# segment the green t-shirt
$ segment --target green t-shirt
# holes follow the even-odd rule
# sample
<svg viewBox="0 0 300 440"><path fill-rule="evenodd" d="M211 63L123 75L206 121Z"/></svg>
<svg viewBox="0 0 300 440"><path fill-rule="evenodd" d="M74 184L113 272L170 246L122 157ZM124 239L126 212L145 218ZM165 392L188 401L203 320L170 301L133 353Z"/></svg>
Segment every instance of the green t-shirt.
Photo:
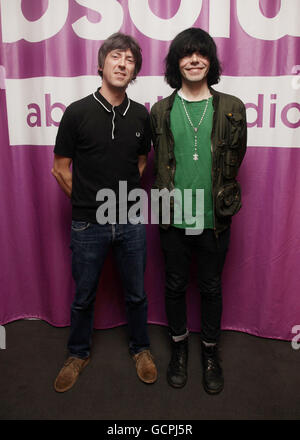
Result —
<svg viewBox="0 0 300 440"><path fill-rule="evenodd" d="M209 98L206 111L200 126L197 127L205 109L207 100L195 101L184 101L185 106L193 126L198 128L197 134L190 124L180 97L177 93L175 98L170 117L171 127L175 143L174 150L176 162L175 183L175 189L180 193L179 197L175 197L175 209L174 226L181 228L199 228L201 229L214 228L212 190L212 175L211 136L213 112L212 97ZM202 196L200 191L196 192L197 189L204 189L204 214L203 211L203 203L200 201ZM195 151L195 135L197 138L197 148ZM193 160L196 152L198 156L198 160Z"/></svg>

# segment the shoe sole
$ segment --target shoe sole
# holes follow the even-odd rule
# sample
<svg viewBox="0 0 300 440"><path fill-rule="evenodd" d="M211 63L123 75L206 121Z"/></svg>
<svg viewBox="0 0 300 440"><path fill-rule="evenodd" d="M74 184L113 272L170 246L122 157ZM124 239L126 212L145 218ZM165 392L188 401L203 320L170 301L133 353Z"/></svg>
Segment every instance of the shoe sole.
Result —
<svg viewBox="0 0 300 440"><path fill-rule="evenodd" d="M72 384L62 389L58 389L57 386L57 379L55 380L54 387L55 391L59 393L63 393L69 390L74 386L83 370L89 363L90 362L90 358L87 358L83 365L82 366L81 370L79 374L75 380Z"/></svg>

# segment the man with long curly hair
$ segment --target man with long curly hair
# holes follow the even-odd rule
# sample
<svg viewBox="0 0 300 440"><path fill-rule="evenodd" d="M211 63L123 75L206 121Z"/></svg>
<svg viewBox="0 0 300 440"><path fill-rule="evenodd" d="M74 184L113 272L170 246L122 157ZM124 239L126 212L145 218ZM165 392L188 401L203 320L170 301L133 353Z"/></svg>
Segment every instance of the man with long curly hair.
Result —
<svg viewBox="0 0 300 440"><path fill-rule="evenodd" d="M165 285L166 312L171 340L172 353L167 372L168 383L175 388L182 388L187 383L188 333L186 306L186 292L192 255L195 251L197 259L197 269L198 281L201 294L201 340L204 389L210 394L216 394L222 391L225 384L219 354L219 344L221 329L222 301L221 276L229 244L231 218L241 207L240 187L236 177L246 150L246 140L247 136L245 106L238 98L214 90L211 86L219 82L221 70L215 42L206 31L198 28L190 28L179 33L171 43L166 59L165 80L175 91L168 97L158 102L152 107L150 116L155 156L155 168L156 178L154 187L160 190L180 191L182 198L180 204L170 197L170 217L167 221L160 213L160 238L165 261L166 280ZM204 190L204 208L201 231L196 229L198 223L189 221L200 216L196 198L198 189ZM192 190L192 204L185 203L185 190Z"/></svg>

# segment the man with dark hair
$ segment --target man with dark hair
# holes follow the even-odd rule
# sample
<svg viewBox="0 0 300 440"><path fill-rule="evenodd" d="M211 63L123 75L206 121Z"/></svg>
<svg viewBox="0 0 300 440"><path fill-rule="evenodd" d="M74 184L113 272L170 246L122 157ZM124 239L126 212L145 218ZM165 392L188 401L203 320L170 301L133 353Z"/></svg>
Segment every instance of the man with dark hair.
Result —
<svg viewBox="0 0 300 440"><path fill-rule="evenodd" d="M176 90L168 97L158 102L152 107L150 117L155 153L155 167L156 179L154 187L160 190L181 191L183 203L178 204L171 197L169 222L160 218L160 238L165 261L166 282L165 289L166 311L171 339L172 354L167 373L168 384L176 388L183 387L187 382L188 334L185 298L192 255L194 251L197 258L197 272L201 298L201 341L203 368L203 384L206 391L212 395L223 391L224 379L219 357L219 347L222 307L221 276L229 243L231 217L241 208L240 189L236 177L246 150L246 142L247 134L245 108L242 102L236 97L215 91L211 86L219 81L220 67L215 43L208 33L198 28L190 28L178 34L172 42L166 60L165 77L169 85ZM195 204L198 189L204 189L204 208L202 233L194 229L198 225L185 219L197 219ZM184 202L186 189L192 190L192 209L188 211Z"/></svg>
<svg viewBox="0 0 300 440"><path fill-rule="evenodd" d="M129 99L126 93L127 86L136 78L142 63L141 49L133 38L117 32L106 40L100 48L98 56L99 64L99 73L102 78L102 86L94 93L68 106L61 121L56 139L54 163L52 173L65 193L71 198L72 206L71 248L72 252L72 272L76 287L75 297L71 309L71 329L68 344L69 356L55 381L54 387L57 392L65 392L72 387L89 361L93 326L94 309L97 287L103 265L109 250L112 246L125 291L125 300L129 334L129 351L135 362L138 376L144 383L152 383L156 381L157 371L150 352L147 325L147 300L144 288L144 273L146 261L146 240L145 225L129 217L130 205L127 198L130 191L140 186L140 178L145 168L147 157L151 144L149 116L145 107ZM102 203L97 195L100 190L114 192L116 205L108 208L114 208L116 220L109 223L98 215L98 210ZM127 195L119 194L119 181L127 183ZM126 217L124 222L124 209Z"/></svg>

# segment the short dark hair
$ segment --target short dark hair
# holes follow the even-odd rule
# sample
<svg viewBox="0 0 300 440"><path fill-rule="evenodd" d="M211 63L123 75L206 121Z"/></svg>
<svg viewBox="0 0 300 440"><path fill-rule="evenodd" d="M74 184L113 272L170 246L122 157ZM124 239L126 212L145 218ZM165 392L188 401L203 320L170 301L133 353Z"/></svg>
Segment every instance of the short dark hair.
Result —
<svg viewBox="0 0 300 440"><path fill-rule="evenodd" d="M172 42L165 60L165 64L166 68L165 73L165 79L170 86L175 89L180 89L182 82L181 74L179 68L179 60L184 57L193 53L198 52L209 59L210 63L209 71L207 77L208 86L219 83L221 72L221 66L217 56L217 47L212 37L205 31L199 28L190 28L183 31L176 36Z"/></svg>
<svg viewBox="0 0 300 440"><path fill-rule="evenodd" d="M105 40L99 49L98 54L98 72L101 77L103 76L102 72L99 67L103 68L106 56L110 52L117 49L124 51L130 49L133 55L135 62L135 67L133 80L135 79L141 68L142 64L142 58L141 49L139 45L136 40L132 37L118 32L113 34Z"/></svg>

